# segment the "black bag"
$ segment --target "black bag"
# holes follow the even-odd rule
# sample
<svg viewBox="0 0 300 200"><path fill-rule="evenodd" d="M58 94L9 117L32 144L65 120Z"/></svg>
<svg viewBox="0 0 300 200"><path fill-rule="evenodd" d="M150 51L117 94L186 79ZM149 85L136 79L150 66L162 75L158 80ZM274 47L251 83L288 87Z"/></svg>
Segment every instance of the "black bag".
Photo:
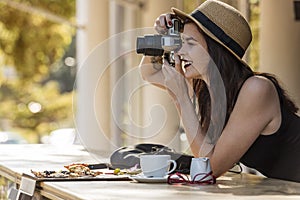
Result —
<svg viewBox="0 0 300 200"><path fill-rule="evenodd" d="M110 163L112 168L128 169L137 165L140 165L140 161L139 156L143 154L157 154L170 155L172 160L176 160L177 166L174 172L181 172L179 173L189 174L190 170L191 161L193 157L189 155L181 153L178 153L168 147L164 146L165 145L146 143L141 143L143 144L138 144L134 146L123 147L119 148L112 153L110 157Z"/></svg>

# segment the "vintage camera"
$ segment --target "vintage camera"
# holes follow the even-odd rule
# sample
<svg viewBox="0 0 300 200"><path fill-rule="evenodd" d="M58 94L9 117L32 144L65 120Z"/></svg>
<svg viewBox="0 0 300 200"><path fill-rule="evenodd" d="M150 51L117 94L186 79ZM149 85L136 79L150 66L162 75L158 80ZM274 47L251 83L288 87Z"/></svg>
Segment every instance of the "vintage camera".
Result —
<svg viewBox="0 0 300 200"><path fill-rule="evenodd" d="M173 26L169 28L168 27L167 34L165 35L156 34L150 35L146 35L137 37L136 46L136 52L139 54L143 54L147 56L163 56L168 60L170 64L175 64L174 57L174 52L175 52L181 48L182 43L180 33L182 32L183 26L183 25L179 19L173 18L172 21Z"/></svg>

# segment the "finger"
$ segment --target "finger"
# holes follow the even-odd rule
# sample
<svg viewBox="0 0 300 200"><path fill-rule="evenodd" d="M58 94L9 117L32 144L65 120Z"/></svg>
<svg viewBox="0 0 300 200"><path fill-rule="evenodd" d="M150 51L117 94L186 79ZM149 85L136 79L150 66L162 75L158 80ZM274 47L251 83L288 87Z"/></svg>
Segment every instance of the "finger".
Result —
<svg viewBox="0 0 300 200"><path fill-rule="evenodd" d="M173 26L172 21L172 16L169 12L169 14L166 14L165 21L166 19L166 23L168 27L172 27Z"/></svg>
<svg viewBox="0 0 300 200"><path fill-rule="evenodd" d="M167 30L165 19L165 15L162 15L158 17L155 22L154 27L156 31L160 34L166 34Z"/></svg>
<svg viewBox="0 0 300 200"><path fill-rule="evenodd" d="M172 14L168 13L166 16L166 23L169 28L173 26L172 20L173 16Z"/></svg>
<svg viewBox="0 0 300 200"><path fill-rule="evenodd" d="M163 66L162 67L162 68L164 75L169 77L173 75L172 74L174 73L174 70L176 73L176 69L175 71L174 67L171 66L165 58Z"/></svg>
<svg viewBox="0 0 300 200"><path fill-rule="evenodd" d="M175 68L179 73L184 74L181 64L181 62L179 57L176 53L174 56L175 60Z"/></svg>
<svg viewBox="0 0 300 200"><path fill-rule="evenodd" d="M162 67L162 70L161 70L163 74L165 80L167 80L170 76L170 75L167 68L169 68L164 65Z"/></svg>
<svg viewBox="0 0 300 200"><path fill-rule="evenodd" d="M156 22L154 26L154 28L156 31L157 32L160 34L163 34L161 33L165 31L164 30L161 26L160 28L160 22Z"/></svg>
<svg viewBox="0 0 300 200"><path fill-rule="evenodd" d="M154 24L155 27L160 26L160 22L159 18L157 18Z"/></svg>
<svg viewBox="0 0 300 200"><path fill-rule="evenodd" d="M166 15L161 15L159 18L160 26L163 28L167 29L166 22Z"/></svg>
<svg viewBox="0 0 300 200"><path fill-rule="evenodd" d="M165 66L170 67L171 67L170 63L169 63L168 59L164 58L163 62Z"/></svg>

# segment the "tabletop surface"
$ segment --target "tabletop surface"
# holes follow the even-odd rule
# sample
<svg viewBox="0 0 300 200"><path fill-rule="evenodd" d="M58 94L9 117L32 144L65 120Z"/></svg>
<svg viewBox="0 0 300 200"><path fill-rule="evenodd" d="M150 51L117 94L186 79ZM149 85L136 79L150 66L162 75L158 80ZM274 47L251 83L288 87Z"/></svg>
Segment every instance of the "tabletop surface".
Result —
<svg viewBox="0 0 300 200"><path fill-rule="evenodd" d="M139 183L133 180L111 181L104 180L94 181L43 181L38 184L37 192L41 195L50 199L64 199L77 200L85 199L90 200L113 199L154 199L158 200L163 199L225 199L284 199L300 199L300 183L267 178L249 174L236 174L227 172L224 176L219 177L216 184L212 185L169 185L166 183ZM0 145L0 175L15 181L21 178L23 173L30 173L30 169L61 169L64 165L76 162L94 163L100 161L94 158L80 146L71 146L67 148L60 148L49 145Z"/></svg>
<svg viewBox="0 0 300 200"><path fill-rule="evenodd" d="M157 184L155 183L140 183L133 181L125 182L127 181L80 182L79 184L75 182L53 182L43 183L42 186L45 192L59 196L64 199L68 198L73 200L82 199L96 200L107 199L154 199L158 200L163 199L190 199L221 199L225 200L240 199L268 199L272 200L293 199L300 199L300 185L297 183L286 182L262 178L254 175L244 174L236 174L228 173L226 176L220 177L215 185L195 185L191 186L183 185L170 185L162 183ZM67 198L62 191L68 191L69 196Z"/></svg>

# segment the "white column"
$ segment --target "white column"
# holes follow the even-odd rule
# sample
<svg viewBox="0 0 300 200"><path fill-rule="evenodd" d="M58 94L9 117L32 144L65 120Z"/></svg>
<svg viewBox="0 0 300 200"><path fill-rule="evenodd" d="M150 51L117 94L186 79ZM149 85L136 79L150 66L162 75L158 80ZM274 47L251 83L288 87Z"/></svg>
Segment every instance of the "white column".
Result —
<svg viewBox="0 0 300 200"><path fill-rule="evenodd" d="M109 0L76 0L76 8L77 12L76 16L79 25L83 26L83 28L77 31L77 53L78 69L76 87L77 85L77 96L74 107L76 115L76 127L83 144L90 152L101 152L110 150L109 133L109 106L107 106L110 102L108 98L102 98L109 96L109 82L107 76L99 77L98 74L99 74L97 65L101 65L101 56L90 58L93 49L101 42L108 38L109 29L108 24ZM101 99L101 101L95 101L95 99ZM101 83L98 86L98 81Z"/></svg>
<svg viewBox="0 0 300 200"><path fill-rule="evenodd" d="M142 123L142 115L143 117L142 110L142 90L138 90L131 94L127 92L123 95L128 99L130 99L130 103L127 111L127 120L129 120L137 125L131 128L131 136L128 135L128 133L125 133L127 137L124 137L124 144L131 145L139 143L139 138L140 134L139 127ZM138 27L140 27L140 21L141 21L140 17L141 13L138 11L142 8L137 4L134 6L124 6L124 30L133 30ZM126 71L133 70L135 71L139 65L139 58L134 50L131 55L126 57ZM138 73L133 73L136 74L126 85L129 88L134 88L142 84L141 79ZM126 42L126 46L127 44L130 49L135 49L136 47L135 43L136 39L136 34L133 33L131 37L129 37L130 42Z"/></svg>
<svg viewBox="0 0 300 200"><path fill-rule="evenodd" d="M296 102L299 107L300 105L300 66L300 53L300 25L299 21L295 21L293 2L293 0L260 0L261 7L260 26L260 71L274 73L284 84L285 88L291 96Z"/></svg>
<svg viewBox="0 0 300 200"><path fill-rule="evenodd" d="M109 69L110 71L110 93L114 90L115 85L124 73L125 71L125 66L123 58L120 55L123 49L121 44L122 44L121 38L117 37L109 42L111 47L110 51L110 55L112 62ZM112 150L117 147L122 146L122 137L121 135L123 131L120 129L119 125L122 124L123 111L124 107L123 102L123 94L124 90L126 86L124 84L123 87L124 89L121 89L115 97L116 104L114 104L115 108L116 115L112 116L110 126L111 134ZM115 2L117 1L112 0L110 3L110 14L109 18L110 24L110 35L113 36L123 31L124 17L124 8L120 5Z"/></svg>

